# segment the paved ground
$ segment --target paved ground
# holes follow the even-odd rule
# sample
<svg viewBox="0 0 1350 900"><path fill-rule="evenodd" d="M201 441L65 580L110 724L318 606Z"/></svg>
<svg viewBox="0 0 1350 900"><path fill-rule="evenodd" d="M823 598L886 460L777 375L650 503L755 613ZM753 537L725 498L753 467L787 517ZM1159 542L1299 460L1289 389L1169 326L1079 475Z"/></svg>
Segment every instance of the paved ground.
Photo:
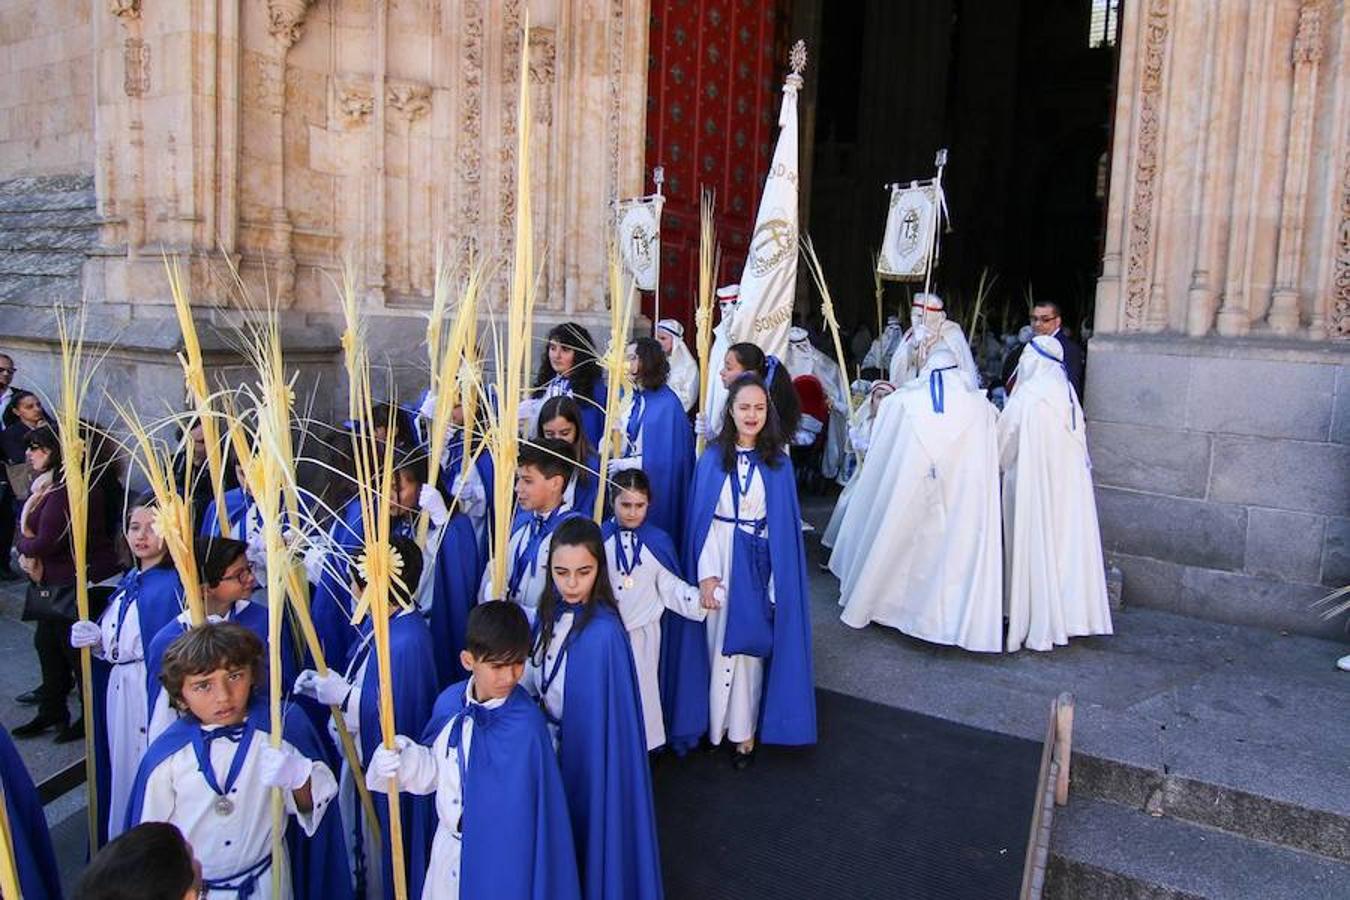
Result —
<svg viewBox="0 0 1350 900"><path fill-rule="evenodd" d="M981 655L925 644L884 628L850 629L838 620L838 583L816 567L823 555L814 535L808 535L817 683L824 687L974 726L1040 740L1051 698L1065 689L1076 694L1075 746L1092 754L1285 799L1314 808L1350 811L1350 718L1346 714L1350 674L1335 671L1334 660L1346 651L1344 644L1199 621L1148 610L1128 609L1116 618L1116 636L1079 640L1050 654ZM29 628L18 621L19 593L0 588L0 721L11 727L26 721L31 712L14 704L12 697L35 684L37 668ZM68 872L77 870L84 847L78 792L47 809ZM18 742L22 754L39 781L81 756L82 744L59 747L45 737ZM821 527L828 515L830 499L807 499L805 515Z"/></svg>

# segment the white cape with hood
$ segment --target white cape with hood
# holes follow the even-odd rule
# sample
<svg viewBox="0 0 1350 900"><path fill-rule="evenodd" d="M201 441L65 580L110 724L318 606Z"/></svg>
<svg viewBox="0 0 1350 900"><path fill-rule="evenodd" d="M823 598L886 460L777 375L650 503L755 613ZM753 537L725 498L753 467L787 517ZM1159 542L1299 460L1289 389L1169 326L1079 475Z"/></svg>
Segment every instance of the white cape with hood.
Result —
<svg viewBox="0 0 1350 900"><path fill-rule="evenodd" d="M964 333L959 324L942 316L938 322L929 326L928 331L937 330L937 337L930 353L936 353L939 348L945 348L952 353L969 387L976 390L980 385L980 373ZM912 327L904 335L890 360L889 368L890 380L898 386L918 376L922 367L917 360L917 351L923 338L915 338L915 332Z"/></svg>
<svg viewBox="0 0 1350 900"><path fill-rule="evenodd" d="M673 337L673 347L668 359L670 369L668 385L680 400L686 413L691 412L698 400L700 376L698 364L684 341L683 335L676 332L674 328L668 328L668 333Z"/></svg>
<svg viewBox="0 0 1350 900"><path fill-rule="evenodd" d="M848 394L837 362L812 345L795 328L790 331L788 348L782 361L791 377L796 378L803 375L811 375L819 380L828 402L830 410L826 442L821 464L821 472L826 478L837 479L844 468L844 458L847 451L848 415Z"/></svg>
<svg viewBox="0 0 1350 900"><path fill-rule="evenodd" d="M999 420L998 431L1003 492L1009 652L1023 647L1044 652L1077 636L1112 633L1101 541L1086 442L1083 412L1061 365L1062 347L1053 337L1036 337L1023 353L1017 369L1016 385Z"/></svg>
<svg viewBox="0 0 1350 900"><path fill-rule="evenodd" d="M876 412L874 408L884 396L876 396L882 386L890 391L890 383L878 381L869 387L867 396L854 412L848 430L850 442L855 453L861 454L864 459L869 443ZM843 520L846 515L861 474L861 464L848 479L836 501L831 517L821 537L821 545L832 549L835 545Z"/></svg>
<svg viewBox="0 0 1350 900"><path fill-rule="evenodd" d="M954 368L957 359L940 347L933 352L919 378L909 381L880 403L866 458L829 562L830 569L841 581L842 620L854 628L877 622L930 642L959 646L971 651L1002 651L1002 566L997 463L996 410L979 391L970 388Z"/></svg>

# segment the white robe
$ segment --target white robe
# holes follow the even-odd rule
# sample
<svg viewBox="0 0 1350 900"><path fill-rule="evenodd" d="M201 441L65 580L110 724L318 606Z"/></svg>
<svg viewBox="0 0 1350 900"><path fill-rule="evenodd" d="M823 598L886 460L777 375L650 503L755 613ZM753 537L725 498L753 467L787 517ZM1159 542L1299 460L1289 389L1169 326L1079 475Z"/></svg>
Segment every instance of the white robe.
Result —
<svg viewBox="0 0 1350 900"><path fill-rule="evenodd" d="M848 390L840 371L838 362L808 343L790 341L783 362L792 378L810 374L820 381L829 405L830 411L826 443L821 463L821 472L827 478L834 479L839 477L844 468L844 460L848 450Z"/></svg>
<svg viewBox="0 0 1350 900"><path fill-rule="evenodd" d="M514 599L525 611L529 620L533 624L539 601L548 579L547 562L552 535L550 533L541 540L535 559L527 567L518 586L518 596ZM508 585L492 585L493 563L490 559L480 582L479 603L504 598ZM516 555L522 546L528 542L530 528L526 526L517 528L512 534L508 546L506 575L509 580ZM559 510L571 509L570 504L565 499Z"/></svg>
<svg viewBox="0 0 1350 900"><path fill-rule="evenodd" d="M1024 646L1034 650L1049 650L1075 636L1112 633L1101 542L1089 463L1083 413L1060 366L1027 350L1019 367L1018 382L999 420L998 431L1002 472L1009 652Z"/></svg>
<svg viewBox="0 0 1350 900"><path fill-rule="evenodd" d="M269 735L260 729L253 736L235 786L233 812L223 817L212 808L217 798L199 770L194 749L190 742L160 763L147 780L140 821L164 821L176 825L192 847L207 880L223 879L250 868L271 853L271 791L261 786L260 757ZM302 814L295 805L293 791L283 791L286 812L295 817L308 836L314 835L338 789L332 772L324 763L315 761L311 776L312 812ZM223 739L210 742L209 755L218 784L223 786L238 745ZM271 870L258 877L253 900L273 900ZM281 900L291 896L288 860L283 859ZM235 897L237 893L212 887L210 896ZM282 747L295 753L295 748L283 740Z"/></svg>
<svg viewBox="0 0 1350 900"><path fill-rule="evenodd" d="M902 338L904 333L897 321L893 323L888 322L883 332L872 343L864 357L861 365L863 369L873 368L882 369L888 366Z"/></svg>
<svg viewBox="0 0 1350 900"><path fill-rule="evenodd" d="M672 336L674 343L672 351L669 355L670 372L667 384L680 400L686 413L692 411L698 399L700 376L698 364L681 337Z"/></svg>
<svg viewBox="0 0 1350 900"><path fill-rule="evenodd" d="M930 353L935 346L944 346L952 352L970 389L978 389L980 385L979 370L962 329L958 324L944 317L938 325L930 326L928 335L922 342L915 339L913 329L907 331L891 358L889 366L890 379L897 387L917 377L928 354L922 354L924 359L919 358L921 345L927 345Z"/></svg>
<svg viewBox="0 0 1350 900"><path fill-rule="evenodd" d="M720 375L727 352L734 342L728 335L731 326L729 320L725 319L713 328L713 341L710 351L708 364L710 369L705 407L705 418L711 429L716 430L720 428L721 420L728 393L722 382Z"/></svg>
<svg viewBox="0 0 1350 900"><path fill-rule="evenodd" d="M655 749L666 742L658 679L661 638L662 613L667 609L694 621L703 621L707 611L702 608L698 588L687 583L664 567L648 550L644 550L638 563L631 573L632 587L625 586L625 574L618 568L615 542L622 540L626 559L631 562L633 555L633 535L631 531L620 530L605 543L609 574L621 616L630 640L642 703L648 750Z"/></svg>
<svg viewBox="0 0 1350 900"><path fill-rule="evenodd" d="M132 601L120 628L117 624L119 608L124 601L125 592L119 591L113 595L99 623L102 633L102 643L93 648L93 652L111 665L106 695L105 717L109 752L109 782L108 839L113 839L122 833L126 811L140 760L148 747L149 718L146 668L143 645L149 641L142 636L138 606Z"/></svg>
<svg viewBox="0 0 1350 900"><path fill-rule="evenodd" d="M831 548L835 546L842 523L855 492L861 471L861 463L854 470L837 499L829 521L821 537L821 544L827 548ZM868 446L875 418L872 399L870 395L855 411L848 429L850 444L855 446L854 453L858 452L855 442L860 442L864 448ZM866 449L860 455L865 459Z"/></svg>
<svg viewBox="0 0 1350 900"><path fill-rule="evenodd" d="M731 570L735 527L751 528L713 519L698 559L698 581L715 576L721 579L721 608L707 612L706 627L710 664L709 707L710 718L709 739L716 746L725 738L737 744L755 738L763 685L764 659L739 654L727 657L722 652L726 626L727 604L732 601ZM740 518L748 521L768 515L764 481L756 470L747 493L740 499ZM725 478L715 511L715 515L732 518L735 513L731 492L737 488L730 474ZM748 470L747 455L738 453L738 476L743 482ZM770 602L775 600L774 583L771 575L768 591Z"/></svg>
<svg viewBox="0 0 1350 900"><path fill-rule="evenodd" d="M995 409L979 392L964 388L962 379L945 372L945 412L933 411L928 376L907 383L881 401L872 433L871 448L861 468L854 496L842 520L829 568L841 581L842 621L858 629L875 620L927 641L994 653L1002 649L1002 584Z"/></svg>
<svg viewBox="0 0 1350 900"><path fill-rule="evenodd" d="M462 856L462 833L460 828L463 808L463 786L460 775L457 751L447 747L453 720L440 729L430 748L419 744L412 744L400 753L399 786L402 791L419 795L434 794L438 819L421 900L457 900L460 896L460 864ZM474 727L473 719L466 716L462 721L461 746L466 766L470 756ZM465 686L467 705L480 705L487 709L497 709L507 698L497 698L480 703L473 699L471 679Z"/></svg>

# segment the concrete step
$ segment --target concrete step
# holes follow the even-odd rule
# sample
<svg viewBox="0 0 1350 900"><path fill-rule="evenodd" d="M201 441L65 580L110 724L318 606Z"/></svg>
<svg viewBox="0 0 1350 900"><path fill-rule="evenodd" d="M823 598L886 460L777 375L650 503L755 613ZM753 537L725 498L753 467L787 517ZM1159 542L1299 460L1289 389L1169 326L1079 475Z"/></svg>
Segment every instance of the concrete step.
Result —
<svg viewBox="0 0 1350 900"><path fill-rule="evenodd" d="M0 183L0 211L4 212L90 208L96 205L95 185L92 177L75 175L10 179Z"/></svg>
<svg viewBox="0 0 1350 900"><path fill-rule="evenodd" d="M0 251L56 251L76 254L82 259L86 250L97 245L99 224L85 224L66 226L36 226L16 228L8 227L8 223L0 222Z"/></svg>
<svg viewBox="0 0 1350 900"><path fill-rule="evenodd" d="M49 251L13 251L0 253L0 277L23 276L47 276L68 277L80 275L86 255L82 252Z"/></svg>
<svg viewBox="0 0 1350 900"><path fill-rule="evenodd" d="M1045 895L1048 900L1202 900L1327 900L1350 897L1350 863L1274 845L1203 826L1150 815L1118 804L1072 795L1068 806L1056 811Z"/></svg>

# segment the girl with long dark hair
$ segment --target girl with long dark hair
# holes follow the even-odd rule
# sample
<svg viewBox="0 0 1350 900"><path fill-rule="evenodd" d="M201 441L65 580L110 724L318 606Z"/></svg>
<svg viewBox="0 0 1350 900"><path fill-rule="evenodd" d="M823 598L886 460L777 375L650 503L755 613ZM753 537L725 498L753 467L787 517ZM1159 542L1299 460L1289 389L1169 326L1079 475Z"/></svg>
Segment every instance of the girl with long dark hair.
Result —
<svg viewBox="0 0 1350 900"><path fill-rule="evenodd" d="M610 582L600 527L588 519L576 517L563 522L553 534L548 555L549 579L539 602L534 643L522 682L529 693L538 698L559 748L559 761L571 816L584 897L659 898L662 894L659 854L641 704L632 655Z"/></svg>
<svg viewBox="0 0 1350 900"><path fill-rule="evenodd" d="M598 471L600 463L599 456L585 432L582 409L571 396L559 395L547 399L540 408L537 424L537 434L542 439L563 441L571 450L570 457L575 467L564 490L564 498L569 508L585 515L592 514L600 482Z"/></svg>
<svg viewBox="0 0 1350 900"><path fill-rule="evenodd" d="M791 382L791 376L776 357L765 354L759 346L747 341L731 345L724 357L719 375L722 384L729 390L732 384L741 376L748 373L756 374L767 386L769 397L774 407L783 432L789 442L796 431L800 420L800 406ZM710 440L721 430L725 406L721 409L712 410L710 419L703 424L707 436Z"/></svg>
<svg viewBox="0 0 1350 900"><path fill-rule="evenodd" d="M627 360L634 388L629 394L627 414L624 420L624 456L610 463L610 475L624 470L639 469L646 474L651 486L649 520L678 543L682 539L686 496L694 461L693 433L678 397L668 385L669 363L660 345L655 339L643 337L628 346Z"/></svg>
<svg viewBox="0 0 1350 900"><path fill-rule="evenodd" d="M671 696L670 741L677 748L692 745L705 730L713 746L727 739L735 745L733 761L738 770L751 764L757 741L789 745L813 744L816 737L807 577L794 475L787 450L787 432L761 378L749 372L732 382L719 434L701 456L696 467L684 548L686 572L697 579L702 606L709 611L705 624L676 619L662 654L670 670L665 688Z"/></svg>
<svg viewBox="0 0 1350 900"><path fill-rule="evenodd" d="M534 390L536 402L563 394L573 397L581 411L584 431L593 446L598 446L603 436L607 390L592 337L584 327L574 322L564 322L550 329L537 368ZM521 411L532 417L534 412L528 408Z"/></svg>

